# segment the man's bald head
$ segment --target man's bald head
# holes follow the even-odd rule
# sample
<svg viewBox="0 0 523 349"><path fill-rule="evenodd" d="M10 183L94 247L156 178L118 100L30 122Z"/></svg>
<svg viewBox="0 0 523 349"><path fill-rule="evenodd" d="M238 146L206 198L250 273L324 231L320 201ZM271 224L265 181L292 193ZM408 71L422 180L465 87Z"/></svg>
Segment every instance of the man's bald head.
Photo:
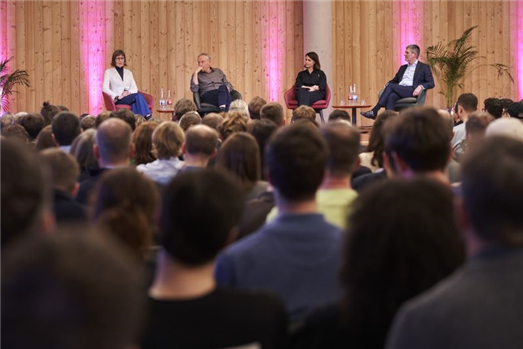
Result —
<svg viewBox="0 0 523 349"><path fill-rule="evenodd" d="M198 155L211 156L215 150L218 142L218 135L216 131L210 127L205 125L197 125L190 128L186 133L185 148L186 153L193 155Z"/></svg>
<svg viewBox="0 0 523 349"><path fill-rule="evenodd" d="M130 126L122 120L115 118L111 118L101 123L97 131L96 138L96 145L98 149L99 160L106 166L111 164L115 164L124 162L128 162L131 156L131 137L132 131Z"/></svg>

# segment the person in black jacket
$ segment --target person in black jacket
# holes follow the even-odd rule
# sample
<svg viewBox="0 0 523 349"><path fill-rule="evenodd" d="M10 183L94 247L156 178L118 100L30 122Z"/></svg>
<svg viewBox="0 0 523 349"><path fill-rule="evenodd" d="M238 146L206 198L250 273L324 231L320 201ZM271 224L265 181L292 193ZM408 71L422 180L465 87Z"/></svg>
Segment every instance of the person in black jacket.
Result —
<svg viewBox="0 0 523 349"><path fill-rule="evenodd" d="M318 54L314 52L310 52L305 55L304 70L298 73L295 84L296 90L296 98L298 101L298 106L305 105L310 106L320 100L325 99L327 82L326 75L321 69L321 65L319 59Z"/></svg>

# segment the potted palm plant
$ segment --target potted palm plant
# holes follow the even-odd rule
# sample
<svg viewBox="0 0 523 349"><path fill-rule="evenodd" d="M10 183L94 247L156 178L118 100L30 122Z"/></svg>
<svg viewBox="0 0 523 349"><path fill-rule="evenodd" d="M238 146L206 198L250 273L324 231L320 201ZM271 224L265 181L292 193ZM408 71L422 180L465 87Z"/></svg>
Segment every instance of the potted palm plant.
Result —
<svg viewBox="0 0 523 349"><path fill-rule="evenodd" d="M23 85L29 88L30 84L29 79L29 74L25 70L21 70L17 69L11 73L8 72L8 63L11 61L12 57L0 62L0 103L1 111L0 115L2 115L9 110L10 104L9 98L12 93L15 92L14 89L16 85Z"/></svg>
<svg viewBox="0 0 523 349"><path fill-rule="evenodd" d="M463 88L463 79L474 70L481 67L488 66L495 68L499 77L506 74L513 83L514 81L509 71L510 67L506 65L498 63L490 64L480 64L478 60L486 58L484 56L480 56L477 47L469 43L469 41L472 31L478 27L476 25L465 30L462 36L445 44L441 42L426 49L426 58L440 84L441 88L440 94L444 96L446 101L447 107L450 108L456 99L457 88Z"/></svg>

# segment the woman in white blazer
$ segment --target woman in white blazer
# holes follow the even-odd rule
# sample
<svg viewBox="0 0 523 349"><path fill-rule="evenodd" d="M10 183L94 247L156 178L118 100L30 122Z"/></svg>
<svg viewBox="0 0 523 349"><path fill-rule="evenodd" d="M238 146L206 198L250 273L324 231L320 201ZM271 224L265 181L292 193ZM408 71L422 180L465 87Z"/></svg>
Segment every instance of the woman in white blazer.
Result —
<svg viewBox="0 0 523 349"><path fill-rule="evenodd" d="M151 113L151 112L143 96L139 92L132 73L130 70L124 68L126 65L126 58L124 50L115 50L112 56L111 64L112 68L107 69L104 74L103 88L103 92L111 96L114 100L116 104L122 104L131 105L133 113L142 115L148 117Z"/></svg>

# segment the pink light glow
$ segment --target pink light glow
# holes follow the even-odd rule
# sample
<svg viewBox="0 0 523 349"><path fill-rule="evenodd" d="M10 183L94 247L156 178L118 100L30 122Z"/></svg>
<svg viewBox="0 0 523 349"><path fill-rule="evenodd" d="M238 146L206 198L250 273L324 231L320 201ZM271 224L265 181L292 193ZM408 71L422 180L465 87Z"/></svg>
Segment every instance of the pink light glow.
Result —
<svg viewBox="0 0 523 349"><path fill-rule="evenodd" d="M269 99L271 102L280 100L279 98L281 87L281 77L283 53L285 44L285 34L281 29L278 14L278 2L269 2L268 6L267 21L269 28L263 32L268 36L267 40L267 45L264 49L265 64L266 72L266 78L269 89Z"/></svg>
<svg viewBox="0 0 523 349"><path fill-rule="evenodd" d="M515 49L515 57L517 90L518 100L523 99L523 34L523 1L516 1L516 27L512 26L513 35L513 41Z"/></svg>
<svg viewBox="0 0 523 349"><path fill-rule="evenodd" d="M89 0L80 2L80 24L82 59L83 72L88 96L88 108L90 114L98 114L102 109L102 88L105 63L105 9L106 3L103 1Z"/></svg>
<svg viewBox="0 0 523 349"><path fill-rule="evenodd" d="M0 61L1 61L7 58L8 53L7 34L7 2L5 1L0 1Z"/></svg>
<svg viewBox="0 0 523 349"><path fill-rule="evenodd" d="M400 20L399 25L399 39L398 41L400 46L397 53L398 61L399 64L405 64L404 54L406 46L410 44L416 44L421 47L423 46L423 1L408 0L408 1L399 1L399 16ZM422 48L421 52L423 52Z"/></svg>

